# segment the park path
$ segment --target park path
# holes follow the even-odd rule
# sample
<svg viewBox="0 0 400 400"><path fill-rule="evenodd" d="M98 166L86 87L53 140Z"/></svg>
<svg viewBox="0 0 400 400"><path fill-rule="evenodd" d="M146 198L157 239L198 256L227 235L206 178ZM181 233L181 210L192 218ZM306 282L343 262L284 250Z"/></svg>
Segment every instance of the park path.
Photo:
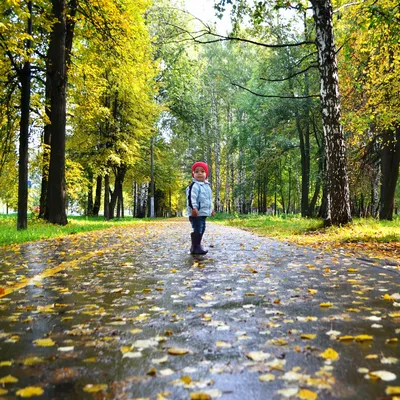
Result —
<svg viewBox="0 0 400 400"><path fill-rule="evenodd" d="M114 229L0 249L0 399L12 399L34 394L47 399L209 399L218 398L230 400L259 399L387 399L400 392L400 371L398 339L400 331L400 283L398 267L342 254L326 254L257 236L242 230L209 223L203 242L210 250L206 256L193 257L188 253L190 229L185 219L140 224L131 228Z"/></svg>

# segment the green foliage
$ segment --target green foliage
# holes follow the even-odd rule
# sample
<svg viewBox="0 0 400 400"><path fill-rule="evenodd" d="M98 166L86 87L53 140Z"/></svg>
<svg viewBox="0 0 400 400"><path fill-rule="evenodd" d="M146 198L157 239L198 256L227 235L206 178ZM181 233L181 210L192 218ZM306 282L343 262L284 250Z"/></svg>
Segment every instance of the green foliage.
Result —
<svg viewBox="0 0 400 400"><path fill-rule="evenodd" d="M15 153L11 151L7 156L8 161L3 165L2 172L0 175L0 199L12 209L16 209L18 200L18 181L16 178L18 175L18 167Z"/></svg>

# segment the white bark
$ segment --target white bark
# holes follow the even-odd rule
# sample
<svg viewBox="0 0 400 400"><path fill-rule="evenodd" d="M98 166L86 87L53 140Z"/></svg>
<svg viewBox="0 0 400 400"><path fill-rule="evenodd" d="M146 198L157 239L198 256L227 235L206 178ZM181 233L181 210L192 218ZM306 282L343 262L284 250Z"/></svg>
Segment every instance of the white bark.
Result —
<svg viewBox="0 0 400 400"><path fill-rule="evenodd" d="M341 122L340 123L341 115L336 51L333 32L332 17L333 14L330 0L311 0L314 13L314 17L316 29L316 41L321 81L320 96L321 100L327 174L327 186L328 190L327 203L327 213L326 224L334 224L336 225L345 224L351 221L349 188L345 152L345 144Z"/></svg>

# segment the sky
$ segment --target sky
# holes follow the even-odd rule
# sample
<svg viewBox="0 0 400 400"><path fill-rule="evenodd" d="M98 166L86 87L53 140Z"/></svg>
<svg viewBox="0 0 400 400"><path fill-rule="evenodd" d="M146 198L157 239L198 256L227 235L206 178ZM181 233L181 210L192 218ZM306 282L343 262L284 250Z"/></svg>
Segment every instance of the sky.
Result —
<svg viewBox="0 0 400 400"><path fill-rule="evenodd" d="M216 29L218 34L224 34L230 30L231 25L230 20L229 11L226 11L222 20L218 19L215 15L214 0L185 0L185 6L186 10L196 17L205 22L216 23Z"/></svg>

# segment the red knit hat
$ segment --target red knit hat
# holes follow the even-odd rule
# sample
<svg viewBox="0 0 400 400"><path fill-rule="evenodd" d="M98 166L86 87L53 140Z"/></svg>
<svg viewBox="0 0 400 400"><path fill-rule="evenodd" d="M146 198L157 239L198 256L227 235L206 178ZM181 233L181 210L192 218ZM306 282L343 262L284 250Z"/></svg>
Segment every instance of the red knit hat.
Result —
<svg viewBox="0 0 400 400"><path fill-rule="evenodd" d="M208 177L209 171L208 165L206 163L202 162L197 162L193 164L191 170L192 168L192 176L194 176L194 172L197 167L201 167L205 170L206 174L206 177Z"/></svg>

